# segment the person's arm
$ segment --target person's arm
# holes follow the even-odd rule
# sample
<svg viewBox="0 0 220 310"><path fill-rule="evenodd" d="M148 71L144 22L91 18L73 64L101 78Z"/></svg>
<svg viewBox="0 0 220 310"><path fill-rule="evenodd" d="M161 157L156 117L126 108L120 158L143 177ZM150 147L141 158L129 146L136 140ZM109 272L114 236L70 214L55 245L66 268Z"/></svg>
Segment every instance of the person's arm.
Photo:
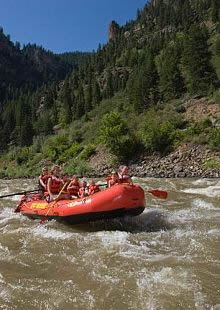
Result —
<svg viewBox="0 0 220 310"><path fill-rule="evenodd" d="M46 186L40 176L39 178L39 182L42 187L46 190Z"/></svg>
<svg viewBox="0 0 220 310"><path fill-rule="evenodd" d="M93 186L89 186L88 189L88 194L90 195L94 193Z"/></svg>
<svg viewBox="0 0 220 310"><path fill-rule="evenodd" d="M52 193L51 192L51 184L52 180L50 177L48 180L48 187L47 185L48 188L47 189L49 194L50 200L51 201L52 201L54 197Z"/></svg>
<svg viewBox="0 0 220 310"><path fill-rule="evenodd" d="M109 176L106 178L104 179L107 181L107 185L108 189L110 186L111 176Z"/></svg>

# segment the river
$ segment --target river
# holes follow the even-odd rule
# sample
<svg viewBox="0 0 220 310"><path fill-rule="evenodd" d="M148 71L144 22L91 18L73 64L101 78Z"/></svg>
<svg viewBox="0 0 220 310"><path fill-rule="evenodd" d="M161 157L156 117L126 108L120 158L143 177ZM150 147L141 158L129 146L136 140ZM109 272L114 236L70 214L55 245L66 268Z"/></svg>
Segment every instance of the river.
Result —
<svg viewBox="0 0 220 310"><path fill-rule="evenodd" d="M0 309L7 310L37 310L41 309L82 310L137 310L174 310L179 309L220 310L220 179L154 179L150 178L140 179L136 178L134 182L139 184L145 189L159 188L168 192L167 200L157 198L146 192L147 207L144 213L134 218L128 218L70 226L53 221L40 224L38 220L33 221L18 213L13 212L19 196L8 197L0 200ZM36 188L36 181L30 180L19 180L7 181L1 180L0 195Z"/></svg>

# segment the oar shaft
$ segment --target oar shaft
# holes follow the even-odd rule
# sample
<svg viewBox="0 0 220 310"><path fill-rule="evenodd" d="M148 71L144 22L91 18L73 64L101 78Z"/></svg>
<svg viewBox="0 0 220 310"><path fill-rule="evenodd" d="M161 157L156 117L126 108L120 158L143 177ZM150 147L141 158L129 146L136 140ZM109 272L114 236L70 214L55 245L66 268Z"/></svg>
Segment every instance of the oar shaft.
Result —
<svg viewBox="0 0 220 310"><path fill-rule="evenodd" d="M54 208L54 207L57 202L59 197L60 197L64 190L67 184L68 183L65 183L60 191L58 195L51 205L48 209L44 217L41 219L40 224L44 224L51 209Z"/></svg>
<svg viewBox="0 0 220 310"><path fill-rule="evenodd" d="M23 195L29 193L31 193L39 191L39 189L34 189L36 190L33 190L21 192L10 194L0 196L0 198L4 198L17 195Z"/></svg>

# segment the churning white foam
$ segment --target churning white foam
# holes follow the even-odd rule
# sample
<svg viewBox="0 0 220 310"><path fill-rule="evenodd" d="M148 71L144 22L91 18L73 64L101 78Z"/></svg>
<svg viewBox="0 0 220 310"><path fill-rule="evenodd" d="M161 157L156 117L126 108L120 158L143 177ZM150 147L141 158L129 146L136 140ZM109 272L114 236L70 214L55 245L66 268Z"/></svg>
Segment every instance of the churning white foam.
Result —
<svg viewBox="0 0 220 310"><path fill-rule="evenodd" d="M117 246L121 246L121 245L126 243L128 238L128 233L126 232L121 232L118 231L114 232L99 232L95 233L95 236L98 237L98 238L102 244L103 247L106 248L111 248Z"/></svg>
<svg viewBox="0 0 220 310"><path fill-rule="evenodd" d="M36 237L46 238L47 239L51 239L49 238L56 240L64 240L72 238L74 234L72 233L67 232L63 232L59 230L51 229L52 228L48 229L46 226L39 224L35 227L30 230L30 233Z"/></svg>
<svg viewBox="0 0 220 310"><path fill-rule="evenodd" d="M220 197L220 182L219 182L215 185L211 185L207 187L203 188L192 188L184 189L183 192L191 194L195 194L204 195L208 197Z"/></svg>
<svg viewBox="0 0 220 310"><path fill-rule="evenodd" d="M205 201L201 199L194 199L192 202L192 206L197 209L197 208L201 210L201 209L214 210L218 210L218 208L215 208L215 207L212 203Z"/></svg>

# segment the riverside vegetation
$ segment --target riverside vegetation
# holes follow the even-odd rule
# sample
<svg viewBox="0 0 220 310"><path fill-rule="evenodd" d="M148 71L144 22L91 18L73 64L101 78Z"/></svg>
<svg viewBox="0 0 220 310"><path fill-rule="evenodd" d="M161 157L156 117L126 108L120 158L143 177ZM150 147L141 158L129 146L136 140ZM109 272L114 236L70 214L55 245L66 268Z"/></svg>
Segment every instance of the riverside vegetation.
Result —
<svg viewBox="0 0 220 310"><path fill-rule="evenodd" d="M0 177L33 177L39 174L42 167L54 163L62 165L64 173L94 176L103 176L120 163L130 164L133 174L144 176L204 176L219 177L220 161L219 157L220 145L220 42L219 1L215 0L206 1L200 0L158 1L147 2L143 10L138 10L136 19L120 27L114 20L109 26L109 42L105 45L99 46L96 52L86 53L68 53L56 55L35 45L29 45L21 48L19 44L11 42L9 36L5 36L2 29L0 36L1 47L1 82L0 105L1 109L0 124L1 157L0 166ZM19 73L22 65L24 69L23 75Z"/></svg>

